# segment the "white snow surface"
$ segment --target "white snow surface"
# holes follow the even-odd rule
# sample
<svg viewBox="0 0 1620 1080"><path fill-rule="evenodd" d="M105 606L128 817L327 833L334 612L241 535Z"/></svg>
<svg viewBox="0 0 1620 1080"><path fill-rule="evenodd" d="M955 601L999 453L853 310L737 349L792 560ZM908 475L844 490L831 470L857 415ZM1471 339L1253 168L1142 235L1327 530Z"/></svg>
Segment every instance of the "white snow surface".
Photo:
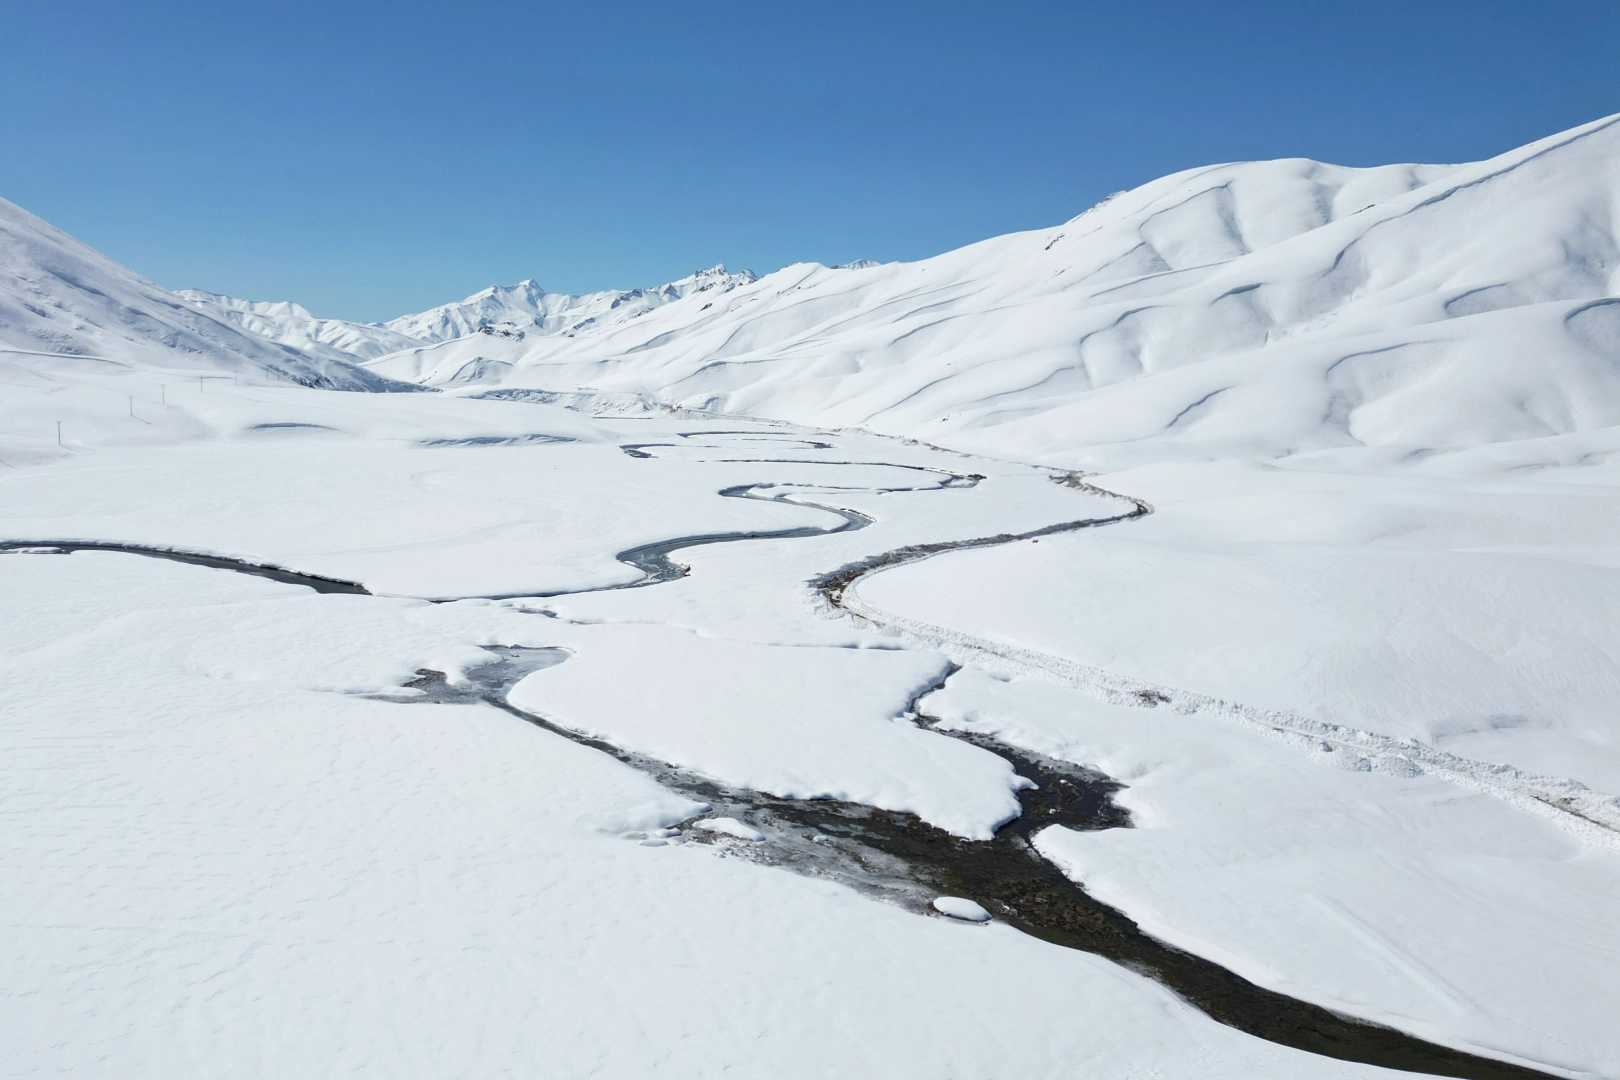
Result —
<svg viewBox="0 0 1620 1080"><path fill-rule="evenodd" d="M1132 812L1135 828L1083 833L1053 828L1039 834L1038 845L1097 897L1130 912L1148 932L1284 992L1448 1043L1531 1060L1585 1075L1613 1075L1618 1062L1608 1020L1620 1007L1620 935L1613 929L1612 898L1620 887L1620 861L1486 795L1470 793L1442 780L1337 769L1221 717L1105 704L1086 694L1033 681L1005 682L971 672L923 703L948 726L999 734L1049 755L1092 765L1128 783L1120 799Z"/></svg>
<svg viewBox="0 0 1620 1080"><path fill-rule="evenodd" d="M971 922L988 922L991 918L990 912L976 902L966 898L950 896L939 896L932 901L932 907L940 913L955 919Z"/></svg>
<svg viewBox="0 0 1620 1080"><path fill-rule="evenodd" d="M194 289L181 290L176 294L217 319L299 351L361 362L460 338L511 343L550 336L570 337L628 323L666 304L691 296L706 296L710 301L758 279L751 271L730 272L720 264L654 288L599 292L577 295L548 292L530 279L511 286L492 286L462 300L379 324L317 317L291 301L250 301ZM485 381L504 372L503 362L475 359L443 381L450 385Z"/></svg>
<svg viewBox="0 0 1620 1080"><path fill-rule="evenodd" d="M1354 1077L1368 1070L1275 1047L1217 1025L1138 976L1002 929L969 936L835 885L743 862L675 837L625 843L703 812L610 758L486 707L413 704L403 685L424 667L460 680L491 644L568 648L575 664L633 683L610 663L635 661L689 680L726 679L738 685L710 716L740 748L690 727L681 685L625 739L698 739L695 763L711 772L779 769L802 752L811 787L883 785L961 816L1007 792L1010 774L994 757L892 717L942 662L781 602L764 579L793 583L809 565L864 535L860 532L769 543L734 567L755 607L692 604L685 616L708 632L635 625L634 601L658 624L663 586L569 598L576 615L546 614L548 601L426 603L418 599L332 595L124 554L0 554L4 775L5 865L21 870L5 913L16 954L0 979L14 1018L5 1071L17 1075L281 1075L339 1071L442 1076L546 1066L554 1075L860 1074L931 1077L967 1067L982 1076L1062 1075L1078 1060L1104 1075ZM607 480L618 467L698 466L697 457L776 456L795 443L776 428L694 441L667 461L628 458L613 441L509 444L434 451L397 438L424 420L423 401L445 406L447 435L525 415L527 431L603 427L544 406L228 386L212 391L213 418L235 410L235 427L209 441L135 452L74 450L75 460L7 472L0 490L76 492L4 525L7 534L50 520L84 538L106 523L167 520L169 545L206 550L234 519L239 543L292 508L287 488L262 490L308 437L326 464L308 474L306 510L355 498L344 473L415 475L421 453L484 453L490 472L515 479L549 454L595 453L577 467ZM413 499L381 498L353 516L362 542L344 557L388 566L401 548L456 556L439 530L463 509L453 486L422 484ZM942 490L927 476L916 492L843 494L913 529L967 528L981 489ZM340 398L366 436L249 435L258 424L307 416ZM694 985L750 988L712 1017L676 1020ZM600 520L563 519L528 534L534 558L576 532L601 543ZM626 715L610 696L568 706L581 726L612 731ZM680 442L691 421L619 422L619 439ZM778 708L793 652L831 666ZM782 466L714 463L719 473L687 487L692 498L746 469L774 480ZM830 461L877 448L856 438L799 471L839 474ZM730 500L772 524L819 511ZM261 451L276 465L246 478L231 462L235 451ZM935 524L904 522L909 503L939 501ZM344 537L317 527L304 541L310 559ZM615 622L583 614L590 601L633 606ZM859 466L852 479L896 482L897 469ZM695 558L693 577L671 584L697 590L714 567ZM493 561L521 581L525 561L509 551ZM1038 481L1078 509L1102 502ZM816 716L843 742L817 750ZM198 450L213 449L223 467L203 469ZM894 457L950 458L896 446Z"/></svg>
<svg viewBox="0 0 1620 1080"><path fill-rule="evenodd" d="M881 574L857 586L861 602L918 621L1143 681L1419 744L1441 751L1574 779L1610 794L1620 793L1620 622L1620 471L1609 465L1464 482L1423 469L1372 478L1303 469L1171 464L1106 476L1099 482L1146 496L1157 512L1128 529L1089 531L1028 544L956 553Z"/></svg>
<svg viewBox="0 0 1620 1080"><path fill-rule="evenodd" d="M253 429L238 443L122 452L115 458L76 460L10 478L2 525L11 535L100 540L228 555L363 584L372 592L438 598L525 595L629 583L641 574L612 558L617 551L683 534L771 527L820 523L821 513L789 506L769 508L719 496L696 483L700 469L678 461L638 462L601 443L554 443L543 453L492 458L489 446L424 446L403 440L378 443L356 441L350 433L298 428ZM578 428L565 413L552 430Z"/></svg>
<svg viewBox="0 0 1620 1080"><path fill-rule="evenodd" d="M122 555L0 557L8 630L29 627L0 667L6 692L2 854L8 869L5 1074L17 1076L335 1075L456 1076L542 1070L553 1076L857 1075L873 1068L892 1076L1060 1074L1081 1059L1106 1075L1126 1076L1147 1065L1170 1077L1363 1076L1367 1070L1276 1048L1214 1024L1143 979L1091 957L1045 946L1010 931L968 935L820 882L675 845L643 848L617 835L682 819L696 809L614 761L487 708L391 704L340 691L387 686L390 669L546 621L498 609L331 596ZM694 985L739 988L723 1008L686 1015Z"/></svg>

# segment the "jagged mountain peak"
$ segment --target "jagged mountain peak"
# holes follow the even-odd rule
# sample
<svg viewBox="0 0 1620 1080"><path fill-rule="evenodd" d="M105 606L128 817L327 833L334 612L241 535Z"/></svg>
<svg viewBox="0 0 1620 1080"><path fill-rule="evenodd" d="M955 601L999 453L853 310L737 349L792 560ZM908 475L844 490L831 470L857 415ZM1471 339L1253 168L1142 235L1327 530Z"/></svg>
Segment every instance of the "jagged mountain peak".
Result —
<svg viewBox="0 0 1620 1080"><path fill-rule="evenodd" d="M460 301L386 323L388 329L420 342L436 343L485 332L482 328L491 327L532 336L575 335L627 319L697 292L732 289L759 280L751 270L733 274L721 263L657 287L570 294L549 292L530 279L508 286L491 286Z"/></svg>

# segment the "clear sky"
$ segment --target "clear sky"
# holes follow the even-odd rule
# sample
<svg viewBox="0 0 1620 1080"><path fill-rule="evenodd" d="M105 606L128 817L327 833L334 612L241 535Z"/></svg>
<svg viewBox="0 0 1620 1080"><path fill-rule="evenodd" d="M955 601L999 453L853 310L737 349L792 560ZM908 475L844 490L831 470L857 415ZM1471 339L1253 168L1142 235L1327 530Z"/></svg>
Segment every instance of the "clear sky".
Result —
<svg viewBox="0 0 1620 1080"><path fill-rule="evenodd" d="M784 3L304 2L0 2L0 193L164 285L299 302L321 315L381 320L529 276L558 292L652 285L716 262L766 271L797 260L914 259L1000 233L1061 222L1108 194L1175 170L1221 161L1301 155L1351 165L1479 159L1620 109L1620 0L1276 2Z"/></svg>

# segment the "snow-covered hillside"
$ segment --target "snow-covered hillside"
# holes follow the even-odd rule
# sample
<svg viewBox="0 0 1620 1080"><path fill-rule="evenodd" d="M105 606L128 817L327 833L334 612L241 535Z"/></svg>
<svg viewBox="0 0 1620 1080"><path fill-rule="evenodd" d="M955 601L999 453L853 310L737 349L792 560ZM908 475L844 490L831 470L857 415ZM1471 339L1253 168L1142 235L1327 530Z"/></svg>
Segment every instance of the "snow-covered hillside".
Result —
<svg viewBox="0 0 1620 1080"><path fill-rule="evenodd" d="M1585 431L1620 421L1619 288L1620 118L1610 117L1476 164L1345 168L1297 158L1191 169L1116 195L1061 226L1000 237L915 263L796 264L762 277L717 266L656 288L566 296L526 281L381 324L315 318L298 304L249 302L195 291L180 294L216 318L320 360L351 359L394 379L473 392L590 389L701 408L919 436L966 448L1108 468L1174 457L1198 460L1372 446L1425 450Z"/></svg>
<svg viewBox="0 0 1620 1080"><path fill-rule="evenodd" d="M1059 227L996 238L920 262L844 269L798 264L716 294L691 292L633 319L582 321L566 336L455 339L377 359L371 369L426 384L561 389L583 385L709 408L876 429L1002 452L1116 463L1163 457L1271 456L1362 444L1426 448L1580 431L1620 421L1620 315L1615 210L1620 193L1620 118L1610 117L1473 165L1344 168L1298 159L1230 164L1186 171L1116 196Z"/></svg>
<svg viewBox="0 0 1620 1080"><path fill-rule="evenodd" d="M218 370L258 378L267 377L339 389L378 390L391 388L391 380L354 366L347 355L331 350L284 347L211 315L125 268L13 204L0 199L0 352L37 357L58 355L146 367Z"/></svg>

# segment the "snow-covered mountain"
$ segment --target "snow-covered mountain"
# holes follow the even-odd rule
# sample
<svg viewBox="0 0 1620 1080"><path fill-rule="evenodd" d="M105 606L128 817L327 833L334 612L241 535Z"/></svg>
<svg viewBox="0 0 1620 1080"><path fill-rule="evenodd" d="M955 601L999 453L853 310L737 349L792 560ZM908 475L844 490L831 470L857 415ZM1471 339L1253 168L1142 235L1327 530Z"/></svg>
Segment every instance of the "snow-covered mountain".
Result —
<svg viewBox="0 0 1620 1080"><path fill-rule="evenodd" d="M216 317L125 268L12 203L0 199L0 351L34 357L60 355L143 367L216 369L259 377L272 373L281 379L337 389L380 390L400 387L386 377L355 366L350 355L334 350L286 347Z"/></svg>
<svg viewBox="0 0 1620 1080"><path fill-rule="evenodd" d="M418 341L434 343L472 335L484 328L497 335L572 336L599 332L606 327L620 325L672 302L704 293L712 299L758 280L754 272L729 273L724 265L717 265L655 288L573 295L547 292L530 279L508 287L492 286L461 301L392 320L386 327Z"/></svg>
<svg viewBox="0 0 1620 1080"><path fill-rule="evenodd" d="M547 336L569 337L623 324L671 302L695 295L719 296L758 280L751 270L732 274L721 264L654 288L575 295L548 292L529 279L512 286L491 286L463 300L392 320L386 324L319 318L297 303L253 301L192 289L176 293L213 317L278 343L308 353L362 362L429 344L477 335L514 341Z"/></svg>
<svg viewBox="0 0 1620 1080"><path fill-rule="evenodd" d="M195 289L182 289L175 293L220 321L230 323L256 335L301 351L319 353L334 351L352 362L371 359L418 345L418 340L393 331L380 324L318 318L299 304L287 301L276 302L248 301Z"/></svg>
<svg viewBox="0 0 1620 1080"><path fill-rule="evenodd" d="M1615 222L1620 193L1620 117L1609 117L1476 164L1345 168L1297 158L1190 169L1114 196L1061 226L999 237L915 263L796 264L762 277L714 267L656 288L577 295L550 293L529 280L381 324L316 318L298 304L250 302L201 292L167 293L7 203L2 207L8 287L0 298L0 343L16 348L91 354L137 348L147 356L296 371L296 377L361 388L397 381L506 396L581 388L694 407L880 430L1017 456L1117 465L1146 458L1266 456L1372 445L1407 451L1575 432L1620 422L1620 253Z"/></svg>
<svg viewBox="0 0 1620 1080"><path fill-rule="evenodd" d="M1192 169L1114 196L1062 226L1000 237L918 262L836 269L805 263L708 291L690 287L626 317L585 309L565 333L455 337L373 360L371 370L432 386L475 385L491 390L595 388L688 405L836 425L858 425L1000 452L1118 462L1151 456L1277 455L1359 445L1425 448L1567 433L1620 422L1620 258L1615 221L1620 192L1620 117L1610 117L1470 165L1344 168L1296 158ZM436 316L412 326L450 336L450 320ZM506 309L495 300L520 288L488 291L489 318Z"/></svg>

